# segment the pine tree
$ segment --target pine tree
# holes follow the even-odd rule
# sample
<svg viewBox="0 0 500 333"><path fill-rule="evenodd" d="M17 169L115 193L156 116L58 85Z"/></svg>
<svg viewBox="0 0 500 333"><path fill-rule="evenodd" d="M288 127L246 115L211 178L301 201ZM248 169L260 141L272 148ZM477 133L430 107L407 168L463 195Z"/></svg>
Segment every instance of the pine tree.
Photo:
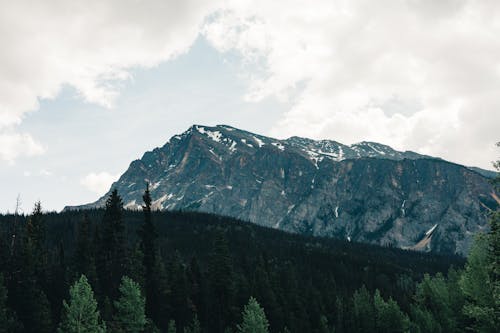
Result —
<svg viewBox="0 0 500 333"><path fill-rule="evenodd" d="M32 213L29 217L26 226L26 234L21 243L19 256L13 258L16 262L13 263L16 268L11 279L17 283L10 290L15 300L13 307L20 321L24 327L24 332L29 333L47 333L53 331L51 309L46 293L43 287L47 285L47 260L45 238L45 225L43 219L41 205L38 201Z"/></svg>
<svg viewBox="0 0 500 333"><path fill-rule="evenodd" d="M143 257L142 261L144 272L144 282L146 298L146 311L147 315L153 317L154 315L154 309L157 297L157 287L155 275L156 275L155 269L156 261L156 240L158 236L153 223L152 222L152 214L151 209L152 201L149 189L149 184L147 184L143 197L144 204L142 207L144 215L144 221L139 232L140 240L140 245Z"/></svg>
<svg viewBox="0 0 500 333"><path fill-rule="evenodd" d="M168 326L167 333L177 333L176 324L174 320L170 320L168 324Z"/></svg>
<svg viewBox="0 0 500 333"><path fill-rule="evenodd" d="M0 274L0 333L8 333L12 332L12 329L14 325L14 320L12 315L7 307L7 290L4 285L4 280L2 274Z"/></svg>
<svg viewBox="0 0 500 333"><path fill-rule="evenodd" d="M415 295L415 299L417 303L422 309L426 309L432 313L432 314L440 324L444 332L456 332L458 328L457 317L456 311L453 308L453 302L447 281L441 273L439 273L432 277L428 274L424 274L424 279L418 284Z"/></svg>
<svg viewBox="0 0 500 333"><path fill-rule="evenodd" d="M210 290L211 309L212 313L208 316L211 321L211 329L215 331L222 332L227 325L232 321L233 317L232 301L234 297L233 270L231 259L227 242L222 232L217 232L214 243L213 250L209 260L208 275Z"/></svg>
<svg viewBox="0 0 500 333"><path fill-rule="evenodd" d="M98 269L100 276L101 289L106 292L112 297L116 297L118 293L118 288L121 278L125 272L127 254L124 233L124 226L122 218L123 207L123 203L115 188L106 201L105 209L102 226L102 235L99 254L99 265Z"/></svg>
<svg viewBox="0 0 500 333"><path fill-rule="evenodd" d="M244 307L242 324L238 326L238 332L243 333L269 333L269 324L265 315L264 309L260 306L256 299L252 297L249 298L248 304Z"/></svg>
<svg viewBox="0 0 500 333"><path fill-rule="evenodd" d="M494 285L489 273L488 246L488 235L480 234L476 238L468 257L465 270L460 281L461 288L466 297L466 303L464 307L464 311L465 315L473 320L472 329L477 332L494 332L498 331L498 317L495 317L495 303L497 302L494 298Z"/></svg>
<svg viewBox="0 0 500 333"><path fill-rule="evenodd" d="M355 292L353 296L353 305L354 323L358 328L360 332L373 332L375 325L375 310L372 297L364 285L360 289Z"/></svg>
<svg viewBox="0 0 500 333"><path fill-rule="evenodd" d="M409 327L409 320L407 316L401 310L398 304L390 297L387 302L382 298L378 289L374 293L374 302L373 300L375 311L377 332L386 333L404 333L408 331Z"/></svg>
<svg viewBox="0 0 500 333"><path fill-rule="evenodd" d="M197 316L195 315L192 321L188 326L184 328L184 333L201 333L201 328L200 323Z"/></svg>
<svg viewBox="0 0 500 333"><path fill-rule="evenodd" d="M138 333L142 331L146 325L145 306L145 300L141 293L140 287L136 282L125 276L122 280L121 284L119 288L121 295L118 301L113 302L116 310L115 321L123 332L130 333Z"/></svg>
<svg viewBox="0 0 500 333"><path fill-rule="evenodd" d="M63 303L63 316L58 331L60 333L106 333L106 326L99 318L99 313L92 289L86 277L82 275L79 280L74 283L69 292L70 295L69 304L65 301Z"/></svg>
<svg viewBox="0 0 500 333"><path fill-rule="evenodd" d="M79 276L83 274L87 277L91 285L96 285L97 276L95 262L95 248L92 240L90 220L87 213L85 213L82 220L78 225L78 229L74 259L75 273Z"/></svg>
<svg viewBox="0 0 500 333"><path fill-rule="evenodd" d="M177 326L181 328L185 326L192 316L192 303L189 297L189 292L184 265L181 259L180 254L176 251L168 265L169 288L170 290L168 301L172 310L171 315L176 321Z"/></svg>

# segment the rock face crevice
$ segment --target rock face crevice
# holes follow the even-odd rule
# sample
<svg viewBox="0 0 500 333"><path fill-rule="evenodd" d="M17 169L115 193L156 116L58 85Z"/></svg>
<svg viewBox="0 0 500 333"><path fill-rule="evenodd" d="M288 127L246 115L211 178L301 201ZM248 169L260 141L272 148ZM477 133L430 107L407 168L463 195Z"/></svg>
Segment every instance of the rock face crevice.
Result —
<svg viewBox="0 0 500 333"><path fill-rule="evenodd" d="M498 204L491 195L492 189L487 178L469 168L412 152L398 152L387 146L371 142L364 142L349 146L327 140L317 141L295 137L279 140L225 126L208 127L195 125L180 135L174 136L162 147L146 153L140 160L133 161L128 169L112 187L117 188L128 209L139 209L146 181L150 184L154 208L171 210L180 209L201 211L230 216L266 226L299 233L330 237L342 237L350 240L413 249L464 254L468 251L474 234L487 228L488 209L494 209ZM65 209L103 207L107 194L94 203Z"/></svg>

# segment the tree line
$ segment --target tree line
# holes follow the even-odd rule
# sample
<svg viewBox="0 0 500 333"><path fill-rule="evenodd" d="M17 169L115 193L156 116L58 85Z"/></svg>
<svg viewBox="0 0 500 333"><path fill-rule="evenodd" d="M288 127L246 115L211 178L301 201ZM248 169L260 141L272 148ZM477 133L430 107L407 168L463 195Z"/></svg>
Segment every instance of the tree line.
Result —
<svg viewBox="0 0 500 333"><path fill-rule="evenodd" d="M44 213L39 202L28 217L0 216L0 332L184 332L456 332L498 332L500 303L499 268L499 211L491 212L491 231L477 237L465 265L461 258L420 253L289 234L214 215L185 212L156 212L151 210L152 200L146 187L142 212L127 212L117 191L112 191L103 209L82 212Z"/></svg>

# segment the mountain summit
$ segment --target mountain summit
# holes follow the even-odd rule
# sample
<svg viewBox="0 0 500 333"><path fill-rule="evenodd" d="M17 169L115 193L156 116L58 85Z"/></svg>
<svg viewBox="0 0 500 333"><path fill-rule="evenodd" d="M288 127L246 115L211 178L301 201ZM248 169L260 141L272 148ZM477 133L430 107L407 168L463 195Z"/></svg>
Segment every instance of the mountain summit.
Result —
<svg viewBox="0 0 500 333"><path fill-rule="evenodd" d="M348 145L329 140L314 140L297 137L280 140L222 125L213 127L194 125L182 134L174 136L162 147L146 153L140 160L133 161L128 169L111 187L118 190L124 201L126 209L139 209L146 182L150 184L154 208L168 210L193 210L230 216L262 225L294 232L329 237L341 237L349 240L440 252L466 254L474 234L487 227L487 212L497 204L491 197L492 189L486 177L466 167L409 151L401 152L376 142L364 142ZM83 209L103 206L109 193L92 204L70 207L65 209Z"/></svg>

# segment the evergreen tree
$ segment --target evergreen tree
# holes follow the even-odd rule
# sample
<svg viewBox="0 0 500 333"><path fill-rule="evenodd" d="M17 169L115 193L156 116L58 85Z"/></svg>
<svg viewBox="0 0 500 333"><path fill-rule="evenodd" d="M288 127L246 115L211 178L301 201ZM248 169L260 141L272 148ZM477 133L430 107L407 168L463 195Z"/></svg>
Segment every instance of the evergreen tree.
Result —
<svg viewBox="0 0 500 333"><path fill-rule="evenodd" d="M241 325L238 325L238 332L243 333L269 333L269 324L265 315L264 309L261 307L255 298L251 297L246 305L242 314L243 319Z"/></svg>
<svg viewBox="0 0 500 333"><path fill-rule="evenodd" d="M234 318L232 306L232 301L234 297L233 272L232 264L227 242L223 233L219 231L216 234L212 253L209 260L208 275L211 294L210 299L212 304L210 317L211 323L211 329L214 331L222 332Z"/></svg>
<svg viewBox="0 0 500 333"><path fill-rule="evenodd" d="M171 310L171 315L176 321L176 325L181 329L186 325L192 316L192 303L189 297L189 293L187 281L184 266L179 253L176 251L168 265L169 289L170 293L169 294L168 300Z"/></svg>
<svg viewBox="0 0 500 333"><path fill-rule="evenodd" d="M63 316L58 331L60 333L106 333L106 328L99 318L99 313L92 289L86 277L82 275L79 280L74 283L69 292L70 295L69 304L65 301L63 303Z"/></svg>
<svg viewBox="0 0 500 333"><path fill-rule="evenodd" d="M7 290L4 285L4 280L2 274L0 274L0 333L11 333L14 326L14 319L11 313L7 307Z"/></svg>
<svg viewBox="0 0 500 333"><path fill-rule="evenodd" d="M375 311L377 332L384 333L404 333L408 331L410 322L406 314L402 312L398 304L390 297L387 302L382 298L378 289L374 293L374 302L373 300Z"/></svg>
<svg viewBox="0 0 500 333"><path fill-rule="evenodd" d="M74 258L74 269L77 276L85 275L91 284L95 286L97 281L97 276L95 262L95 248L92 240L90 219L87 213L84 213L83 219L78 225L78 230L76 242L76 248Z"/></svg>
<svg viewBox="0 0 500 333"><path fill-rule="evenodd" d="M332 333L335 331L329 325L327 317L323 315L321 315L320 318L319 329L319 333Z"/></svg>
<svg viewBox="0 0 500 333"><path fill-rule="evenodd" d="M145 300L141 293L139 285L129 278L125 276L122 280L121 284L119 288L121 295L118 301L113 302L116 310L115 321L123 332L130 333L138 333L142 331L146 325L145 308Z"/></svg>
<svg viewBox="0 0 500 333"><path fill-rule="evenodd" d="M466 303L463 309L464 314L472 320L471 329L477 332L498 332L500 329L500 211L497 206L496 211L491 212L490 223L490 231L486 234L480 234L477 236L469 254L465 270L460 280L460 286L466 298ZM500 200L496 192L500 191L500 173L497 176L492 182L494 190L493 197L500 206ZM492 164L500 172L500 159ZM500 141L496 145L500 147Z"/></svg>
<svg viewBox="0 0 500 333"><path fill-rule="evenodd" d="M200 323L197 316L195 315L193 318L192 322L186 327L184 329L184 333L201 333L201 328Z"/></svg>
<svg viewBox="0 0 500 333"><path fill-rule="evenodd" d="M123 206L123 202L116 189L114 189L106 201L105 209L102 226L102 235L99 254L100 257L99 264L100 283L103 291L113 297L117 296L119 283L121 278L125 272L127 254L124 233L124 226L122 218Z"/></svg>
<svg viewBox="0 0 500 333"><path fill-rule="evenodd" d="M144 220L139 232L140 240L140 245L143 257L142 258L142 262L144 273L144 284L146 299L146 311L147 315L153 317L154 315L154 308L157 303L157 288L158 288L155 269L156 265L156 240L158 236L152 221L152 201L149 189L149 184L148 182L143 197L143 201L144 203L142 207L144 216Z"/></svg>
<svg viewBox="0 0 500 333"><path fill-rule="evenodd" d="M168 324L168 326L167 333L177 333L176 324L174 320L170 320Z"/></svg>
<svg viewBox="0 0 500 333"><path fill-rule="evenodd" d="M420 308L429 310L440 324L444 332L456 332L459 330L459 326L457 322L457 314L461 311L458 309L454 309L453 306L454 303L451 297L454 293L450 293L450 287L447 281L441 273L439 273L432 277L428 274L424 274L424 279L418 284L415 295L415 299Z"/></svg>
<svg viewBox="0 0 500 333"><path fill-rule="evenodd" d="M45 225L43 219L41 205L38 201L32 213L29 217L26 226L25 237L22 238L20 255L15 254L13 267L15 267L11 280L16 282L11 290L12 297L15 301L13 307L20 321L24 327L24 332L29 333L39 333L52 332L51 308L44 288L47 284L47 260L45 238Z"/></svg>
<svg viewBox="0 0 500 333"><path fill-rule="evenodd" d="M499 327L498 317L496 317L495 310L496 304L499 300L495 300L494 284L489 273L490 263L488 259L488 235L481 234L477 236L469 254L465 270L460 281L461 288L466 297L466 303L464 307L464 314L473 320L471 328L476 332L497 332Z"/></svg>
<svg viewBox="0 0 500 333"><path fill-rule="evenodd" d="M355 292L353 296L353 306L354 322L360 332L373 332L375 327L375 310L372 297L364 285L360 289Z"/></svg>

